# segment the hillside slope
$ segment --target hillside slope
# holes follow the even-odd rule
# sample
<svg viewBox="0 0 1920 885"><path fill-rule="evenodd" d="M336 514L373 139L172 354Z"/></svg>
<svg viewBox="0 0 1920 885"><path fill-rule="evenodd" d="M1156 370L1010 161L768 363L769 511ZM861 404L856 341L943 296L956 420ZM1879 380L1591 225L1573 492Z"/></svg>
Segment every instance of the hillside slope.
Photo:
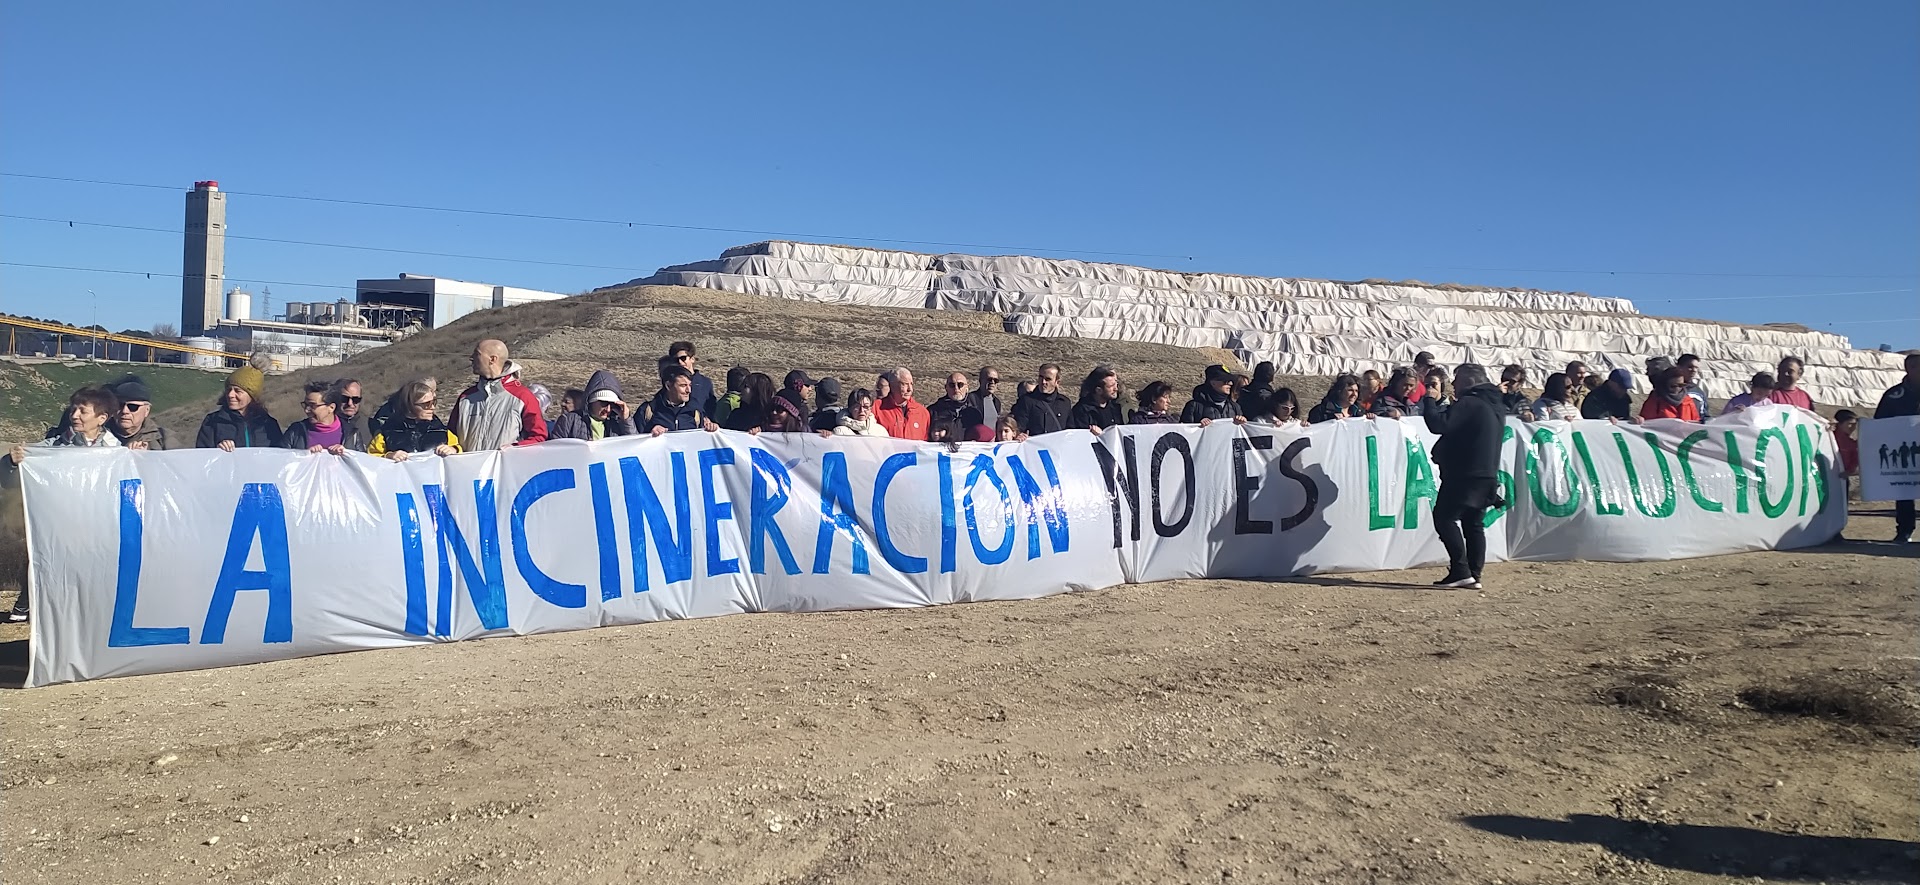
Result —
<svg viewBox="0 0 1920 885"><path fill-rule="evenodd" d="M308 379L361 378L370 398L382 398L409 378L429 373L463 388L471 379L467 358L475 341L491 337L505 340L530 381L545 384L557 397L566 387L581 386L593 369L612 368L623 383L629 402L640 402L657 390L655 362L675 339L695 341L703 371L720 383L728 366L738 363L779 378L792 367L841 378L853 386L869 386L882 368L903 364L915 370L917 397L924 402L939 396L944 374L991 364L1001 368L1006 396L1042 362L1060 362L1070 395L1089 368L1104 361L1117 367L1129 391L1162 377L1184 393L1211 363L1237 365L1226 352L1131 342L1021 336L1004 332L999 318L990 314L801 303L685 287L645 286L604 291L563 300L484 311L395 344L363 353L340 365L300 371L269 378L266 399L271 412L283 422L298 418L298 390ZM207 408L195 403L162 413L163 424L189 431L197 427Z"/></svg>
<svg viewBox="0 0 1920 885"><path fill-rule="evenodd" d="M153 392L155 409L161 411L176 407L201 408L211 403L223 387L225 374L183 366L72 362L22 363L0 359L0 443L38 439L46 428L57 422L73 389L116 380L131 372L141 376Z"/></svg>

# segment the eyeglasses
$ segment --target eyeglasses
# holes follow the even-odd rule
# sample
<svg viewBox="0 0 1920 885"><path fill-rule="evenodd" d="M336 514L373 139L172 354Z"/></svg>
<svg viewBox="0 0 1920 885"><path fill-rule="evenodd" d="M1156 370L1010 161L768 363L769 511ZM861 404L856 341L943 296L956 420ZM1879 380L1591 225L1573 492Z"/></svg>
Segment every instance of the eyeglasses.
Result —
<svg viewBox="0 0 1920 885"><path fill-rule="evenodd" d="M1001 380L997 375L984 379L983 383L990 385L999 383Z"/></svg>
<svg viewBox="0 0 1920 885"><path fill-rule="evenodd" d="M136 412L145 408L150 404L139 402L123 403L121 408L123 412Z"/></svg>
<svg viewBox="0 0 1920 885"><path fill-rule="evenodd" d="M963 381L951 380L946 384L949 388L963 388L967 386L967 382Z"/></svg>
<svg viewBox="0 0 1920 885"><path fill-rule="evenodd" d="M359 396L343 396L339 398L341 402L351 404L358 404L362 402L363 397Z"/></svg>
<svg viewBox="0 0 1920 885"><path fill-rule="evenodd" d="M327 406L328 404L324 402L303 402L302 405L303 410L310 411Z"/></svg>

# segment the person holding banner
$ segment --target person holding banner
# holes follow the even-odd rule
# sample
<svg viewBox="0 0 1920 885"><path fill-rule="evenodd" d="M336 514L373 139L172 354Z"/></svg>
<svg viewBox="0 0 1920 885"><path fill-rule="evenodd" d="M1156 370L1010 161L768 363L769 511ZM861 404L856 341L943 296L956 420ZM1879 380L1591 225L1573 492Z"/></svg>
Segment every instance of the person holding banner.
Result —
<svg viewBox="0 0 1920 885"><path fill-rule="evenodd" d="M282 446L289 449L304 450L313 453L327 452L336 455L344 455L348 450L364 452L370 440L361 435L364 430L340 416L339 401L340 389L328 382L316 381L305 384L302 407L307 417L290 425L283 434Z"/></svg>
<svg viewBox="0 0 1920 885"><path fill-rule="evenodd" d="M1467 362L1454 369L1453 386L1458 398L1446 409L1426 408L1423 417L1430 431L1440 436L1430 453L1442 481L1432 507L1435 529L1449 555L1449 571L1435 586L1450 589L1479 589L1486 556L1485 515L1488 509L1504 506L1499 487L1499 466L1506 413L1501 390L1491 382L1483 366Z"/></svg>
<svg viewBox="0 0 1920 885"><path fill-rule="evenodd" d="M282 439L282 428L260 401L265 381L263 366L271 366L271 358L257 353L249 362L232 373L215 411L206 416L196 437L196 448L217 448L229 452L242 447L278 447Z"/></svg>
<svg viewBox="0 0 1920 885"><path fill-rule="evenodd" d="M1181 412L1181 423L1206 425L1214 420L1230 420L1237 424L1245 424L1245 419L1238 404L1233 398L1234 374L1221 365L1217 364L1207 367L1203 385L1194 388L1191 399Z"/></svg>
<svg viewBox="0 0 1920 885"><path fill-rule="evenodd" d="M1688 376L1684 369L1671 365L1653 380L1653 391L1643 402L1639 417L1643 420L1674 419L1700 424L1702 419L1695 403L1688 392Z"/></svg>
<svg viewBox="0 0 1920 885"><path fill-rule="evenodd" d="M1906 356L1904 363L1905 376L1901 383L1889 388L1879 400L1874 413L1874 419L1920 416L1920 354L1910 354ZM1892 542L1902 544L1911 542L1916 523L1915 501L1911 499L1896 501L1896 533Z"/></svg>
<svg viewBox="0 0 1920 885"><path fill-rule="evenodd" d="M403 414L388 418L368 444L367 453L396 461L407 461L410 455L430 452L443 457L461 452L458 439L436 415L437 385L433 378L421 378L404 385L396 395L398 401L407 404Z"/></svg>
<svg viewBox="0 0 1920 885"><path fill-rule="evenodd" d="M1344 418L1359 417L1365 414L1359 403L1361 394L1359 378L1350 374L1344 374L1335 378L1321 403L1312 409L1309 415L1309 422L1316 424L1333 421ZM1390 395L1384 392L1376 396L1376 403L1384 403ZM1416 385L1413 390L1421 389Z"/></svg>
<svg viewBox="0 0 1920 885"><path fill-rule="evenodd" d="M1080 389L1080 398L1073 408L1071 414L1071 426L1075 429L1087 429L1097 434L1108 427L1119 426L1125 423L1119 402L1120 382L1116 371L1108 364L1095 367L1084 380Z"/></svg>

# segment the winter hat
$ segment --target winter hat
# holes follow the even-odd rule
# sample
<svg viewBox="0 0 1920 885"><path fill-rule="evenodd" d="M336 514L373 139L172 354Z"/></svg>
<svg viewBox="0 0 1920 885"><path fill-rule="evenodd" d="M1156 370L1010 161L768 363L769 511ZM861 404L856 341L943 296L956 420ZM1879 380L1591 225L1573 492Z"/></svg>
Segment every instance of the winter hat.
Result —
<svg viewBox="0 0 1920 885"><path fill-rule="evenodd" d="M1216 364L1207 367L1205 377L1206 383L1230 382L1234 379L1234 375L1222 365Z"/></svg>
<svg viewBox="0 0 1920 885"><path fill-rule="evenodd" d="M825 402L838 402L842 394L842 384L837 378L829 376L818 380L816 387L816 397Z"/></svg>
<svg viewBox="0 0 1920 885"><path fill-rule="evenodd" d="M152 392L138 375L129 375L109 387L122 402L152 402Z"/></svg>
<svg viewBox="0 0 1920 885"><path fill-rule="evenodd" d="M261 354L256 354L249 359L248 364L234 371L229 377L228 385L245 391L256 401L262 397L264 385L264 368L271 366L271 357Z"/></svg>

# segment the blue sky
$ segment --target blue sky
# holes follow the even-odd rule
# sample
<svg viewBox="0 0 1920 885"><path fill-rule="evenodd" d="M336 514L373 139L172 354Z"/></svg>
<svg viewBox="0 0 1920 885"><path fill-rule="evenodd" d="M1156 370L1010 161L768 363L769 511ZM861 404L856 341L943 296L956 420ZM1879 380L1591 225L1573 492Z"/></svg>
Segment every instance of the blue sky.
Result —
<svg viewBox="0 0 1920 885"><path fill-rule="evenodd" d="M941 249L847 237L991 244L1017 252L1113 260L1183 270L1346 279L1376 277L1577 290L1636 299L1644 312L1754 322L1799 322L1853 336L1856 346L1920 347L1920 5L1904 0L1851 0L1845 3L1130 3L836 4L202 3L8 4L0 8L0 172L167 185L159 190L0 177L0 214L179 230L184 190L208 177L230 190L797 233L870 245ZM585 268L230 241L228 276L336 286L271 285L275 302L340 297L356 278L422 273L568 292L607 285L764 237L746 233L580 224L234 196L228 214L232 234L605 266ZM178 279L0 266L0 310L138 328L178 320ZM179 273L179 235L0 218L0 261Z"/></svg>

